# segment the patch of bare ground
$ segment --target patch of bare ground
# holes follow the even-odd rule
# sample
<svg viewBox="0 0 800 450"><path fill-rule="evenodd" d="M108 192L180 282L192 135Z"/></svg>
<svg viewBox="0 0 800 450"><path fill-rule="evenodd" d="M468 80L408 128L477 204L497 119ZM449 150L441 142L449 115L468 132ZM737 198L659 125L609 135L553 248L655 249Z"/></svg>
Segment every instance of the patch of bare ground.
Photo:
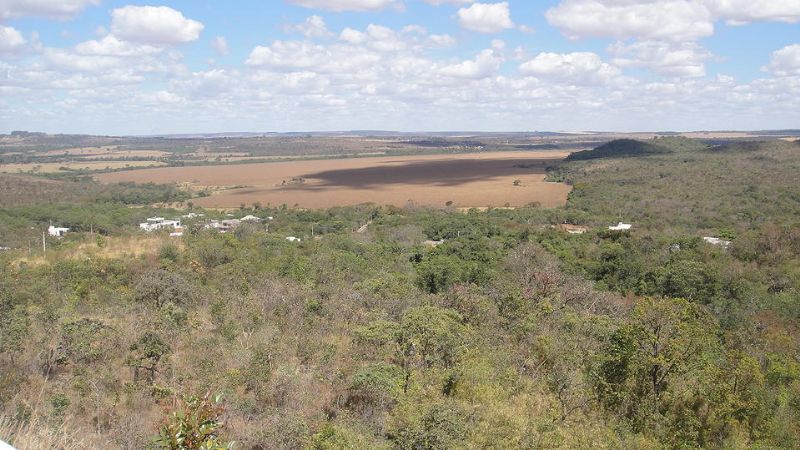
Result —
<svg viewBox="0 0 800 450"><path fill-rule="evenodd" d="M546 167L566 156L568 152L536 151L532 152L504 152L346 159L280 162L240 165L177 167L100 174L95 177L102 182L124 182L189 183L196 188L216 187L220 189L209 197L194 199L196 205L207 207L231 207L255 203L316 208L364 203L388 204L402 206L409 204L452 207L522 206L535 203L548 208L563 205L571 188L565 184L545 182ZM300 178L303 183L292 182Z"/></svg>

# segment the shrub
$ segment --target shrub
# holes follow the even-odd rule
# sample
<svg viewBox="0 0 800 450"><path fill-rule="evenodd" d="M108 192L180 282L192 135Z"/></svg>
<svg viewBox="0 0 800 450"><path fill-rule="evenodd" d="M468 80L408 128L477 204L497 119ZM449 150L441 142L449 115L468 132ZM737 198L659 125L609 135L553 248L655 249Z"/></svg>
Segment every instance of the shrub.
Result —
<svg viewBox="0 0 800 450"><path fill-rule="evenodd" d="M186 280L178 274L161 269L157 269L146 272L139 280L134 287L134 295L136 300L140 302L150 304L158 308L169 302L179 305L192 303L198 296L197 289Z"/></svg>
<svg viewBox="0 0 800 450"><path fill-rule="evenodd" d="M208 394L203 397L186 396L177 400L177 405L164 421L160 428L155 444L157 448L173 450L220 450L233 449L233 443L226 443L221 436L221 430L225 427L220 418L224 411L220 396L216 396L212 399Z"/></svg>
<svg viewBox="0 0 800 450"><path fill-rule="evenodd" d="M97 320L85 318L64 324L62 328L62 337L60 346L66 357L74 362L83 364L95 362L105 358L110 349L114 346L111 340L111 329L102 322Z"/></svg>

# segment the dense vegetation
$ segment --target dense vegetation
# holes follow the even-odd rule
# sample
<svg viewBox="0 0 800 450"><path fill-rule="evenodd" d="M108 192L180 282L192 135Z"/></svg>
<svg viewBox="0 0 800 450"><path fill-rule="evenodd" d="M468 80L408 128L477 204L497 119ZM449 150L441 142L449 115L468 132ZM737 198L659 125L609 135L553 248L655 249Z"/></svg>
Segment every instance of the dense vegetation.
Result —
<svg viewBox="0 0 800 450"><path fill-rule="evenodd" d="M800 188L795 181L800 145L775 141L711 148L671 137L657 142L668 151L634 157L571 161L553 169L551 176L575 185L566 208L469 211L381 208L369 205L318 211L248 207L238 213L275 217L268 225L245 225L226 235L191 227L180 242L162 236L155 250L137 256L107 252L108 245L131 230L121 227L94 243L82 232L67 237L45 258L26 258L18 252L0 252L0 424L34 424L45 430L81 430L62 438L104 448L181 448L179 441L218 449L235 440L235 449L421 448L796 448L800 446ZM0 224L29 209L86 208L86 203L33 204L0 209ZM125 222L124 202L107 195L95 203L109 209L110 221ZM550 226L566 221L591 227L585 235L570 235ZM606 227L620 219L635 224L631 233L610 232ZM733 241L729 248L705 244L700 237L714 235ZM288 242L286 236L302 236L303 242ZM366 232L353 232L370 219Z"/></svg>
<svg viewBox="0 0 800 450"><path fill-rule="evenodd" d="M669 147L661 145L657 142L649 142L631 139L617 139L590 150L586 150L573 153L567 157L567 161L573 161L610 158L643 156L664 153L668 153L671 151Z"/></svg>

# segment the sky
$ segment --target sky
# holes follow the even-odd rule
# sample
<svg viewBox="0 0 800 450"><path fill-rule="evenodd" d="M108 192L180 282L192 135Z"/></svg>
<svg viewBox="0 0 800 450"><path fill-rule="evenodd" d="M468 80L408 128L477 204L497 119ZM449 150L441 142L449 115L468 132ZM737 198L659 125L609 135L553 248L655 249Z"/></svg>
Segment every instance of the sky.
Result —
<svg viewBox="0 0 800 450"><path fill-rule="evenodd" d="M126 1L100 0L0 0L0 134L15 130L112 135L233 132L368 130L423 131L649 131L750 130L800 128L800 0L519 0L497 1L451 0L237 0Z"/></svg>

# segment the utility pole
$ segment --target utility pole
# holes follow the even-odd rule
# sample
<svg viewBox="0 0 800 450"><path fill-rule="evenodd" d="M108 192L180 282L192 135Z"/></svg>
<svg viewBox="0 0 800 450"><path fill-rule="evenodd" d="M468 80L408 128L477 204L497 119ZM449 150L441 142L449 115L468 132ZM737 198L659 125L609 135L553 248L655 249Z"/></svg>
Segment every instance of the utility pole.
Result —
<svg viewBox="0 0 800 450"><path fill-rule="evenodd" d="M42 240L43 252L43 256L46 256L46 234L43 230L42 235Z"/></svg>
<svg viewBox="0 0 800 450"><path fill-rule="evenodd" d="M311 235L313 239L314 236L314 223L312 223L311 226Z"/></svg>

